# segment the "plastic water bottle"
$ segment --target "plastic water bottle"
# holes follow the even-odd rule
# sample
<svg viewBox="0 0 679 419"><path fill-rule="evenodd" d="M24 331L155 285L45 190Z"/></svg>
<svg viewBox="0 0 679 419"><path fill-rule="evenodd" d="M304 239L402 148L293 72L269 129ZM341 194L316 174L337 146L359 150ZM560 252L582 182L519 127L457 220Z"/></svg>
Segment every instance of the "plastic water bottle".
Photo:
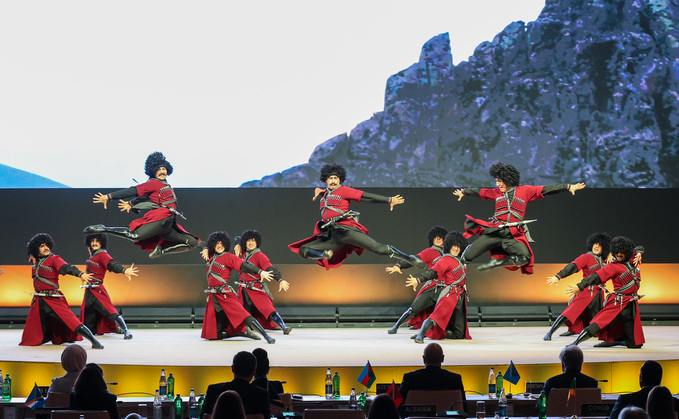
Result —
<svg viewBox="0 0 679 419"><path fill-rule="evenodd" d="M365 394L365 392L361 392L358 399L358 406L360 410L362 410L367 416L367 406L366 408L367 402L367 398Z"/></svg>
<svg viewBox="0 0 679 419"><path fill-rule="evenodd" d="M507 401L504 388L502 388L500 394L498 402L498 409L500 417L502 418L506 417L507 403Z"/></svg>
<svg viewBox="0 0 679 419"><path fill-rule="evenodd" d="M496 397L498 397L499 398L501 390L503 389L504 380L502 375L501 371L499 371L496 377Z"/></svg>
<svg viewBox="0 0 679 419"><path fill-rule="evenodd" d="M167 381L165 373L165 369L161 369L161 373L159 381L159 394L162 400L163 399L167 399Z"/></svg>
<svg viewBox="0 0 679 419"><path fill-rule="evenodd" d="M9 374L10 373L7 373L4 380L2 393L3 397L3 400L8 403L11 399L11 378ZM0 381L2 378L1 372L0 371Z"/></svg>
<svg viewBox="0 0 679 419"><path fill-rule="evenodd" d="M2 371L0 368L0 395L4 395L4 388L3 384L4 384L2 380Z"/></svg>
<svg viewBox="0 0 679 419"><path fill-rule="evenodd" d="M538 418L541 419L546 419L546 398L547 398L544 391L541 391L540 395L539 396L537 405L538 407Z"/></svg>
<svg viewBox="0 0 679 419"><path fill-rule="evenodd" d="M200 414L202 412L205 398L205 393L201 393L199 398L198 401L198 414Z"/></svg>
<svg viewBox="0 0 679 419"><path fill-rule="evenodd" d="M327 370L325 380L325 395L326 399L332 399L333 397L333 381L330 368L327 368Z"/></svg>
<svg viewBox="0 0 679 419"><path fill-rule="evenodd" d="M189 411L189 418L194 419L198 418L199 413L198 409L198 405L194 389L192 388L190 392L189 401L188 399Z"/></svg>
<svg viewBox="0 0 679 419"><path fill-rule="evenodd" d="M481 400L476 402L476 415L477 419L485 419L485 401Z"/></svg>
<svg viewBox="0 0 679 419"><path fill-rule="evenodd" d="M493 366L492 368L491 366L488 381L488 393L490 398L492 398L496 396L496 379Z"/></svg>
<svg viewBox="0 0 679 419"><path fill-rule="evenodd" d="M333 396L336 400L340 398L340 377L337 371L336 371L333 377Z"/></svg>
<svg viewBox="0 0 679 419"><path fill-rule="evenodd" d="M175 419L183 419L182 410L182 401L181 397L179 393L178 392L174 400L174 415Z"/></svg>
<svg viewBox="0 0 679 419"><path fill-rule="evenodd" d="M167 395L169 399L173 399L174 397L175 379L172 374L173 373L170 373L167 379Z"/></svg>
<svg viewBox="0 0 679 419"><path fill-rule="evenodd" d="M162 404L161 399L159 394L159 390L156 390L155 393L153 404L153 415L154 419L162 419Z"/></svg>
<svg viewBox="0 0 679 419"><path fill-rule="evenodd" d="M349 398L349 409L353 410L357 410L358 408L358 404L355 389L356 388L352 387L351 390Z"/></svg>

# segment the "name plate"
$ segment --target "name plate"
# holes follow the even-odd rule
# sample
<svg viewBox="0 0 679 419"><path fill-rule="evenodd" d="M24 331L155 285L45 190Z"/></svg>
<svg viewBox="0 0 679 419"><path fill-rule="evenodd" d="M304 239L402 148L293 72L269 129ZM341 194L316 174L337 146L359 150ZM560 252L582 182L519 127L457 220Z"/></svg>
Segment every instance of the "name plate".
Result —
<svg viewBox="0 0 679 419"><path fill-rule="evenodd" d="M436 405L420 405L412 404L410 405L402 405L403 413L402 417L416 416L435 417L437 412L436 411Z"/></svg>
<svg viewBox="0 0 679 419"><path fill-rule="evenodd" d="M613 404L601 403L582 403L582 412L581 416L609 416L613 406Z"/></svg>

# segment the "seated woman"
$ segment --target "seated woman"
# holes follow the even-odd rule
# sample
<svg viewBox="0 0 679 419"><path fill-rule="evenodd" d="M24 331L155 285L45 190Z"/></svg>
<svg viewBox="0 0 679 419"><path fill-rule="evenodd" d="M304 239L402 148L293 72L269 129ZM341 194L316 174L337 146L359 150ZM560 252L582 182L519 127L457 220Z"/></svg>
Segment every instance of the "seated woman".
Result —
<svg viewBox="0 0 679 419"><path fill-rule="evenodd" d="M233 419L245 419L246 417L241 397L236 391L228 390L220 394L215 404L213 411L210 416L210 419L219 419L227 417Z"/></svg>
<svg viewBox="0 0 679 419"><path fill-rule="evenodd" d="M111 419L120 419L116 402L117 396L108 392L107 386L103 377L103 370L96 364L90 363L82 370L75 383L74 390L71 392L69 408L76 410L107 410Z"/></svg>
<svg viewBox="0 0 679 419"><path fill-rule="evenodd" d="M53 396L53 393L69 393L73 390L75 382L82 369L86 366L87 354L84 348L76 344L73 344L66 347L61 354L61 362L62 368L67 372L63 376L53 378L47 394L46 405L50 405L54 406L55 398L59 396Z"/></svg>

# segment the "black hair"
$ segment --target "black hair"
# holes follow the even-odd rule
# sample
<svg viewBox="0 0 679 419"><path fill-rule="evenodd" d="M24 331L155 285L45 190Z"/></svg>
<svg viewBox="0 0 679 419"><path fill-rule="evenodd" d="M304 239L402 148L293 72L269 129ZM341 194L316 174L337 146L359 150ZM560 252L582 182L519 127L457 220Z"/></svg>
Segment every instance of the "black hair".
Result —
<svg viewBox="0 0 679 419"><path fill-rule="evenodd" d="M107 249L108 239L108 238L107 234L101 233L93 233L95 234L90 234L86 235L84 242L86 247L89 249L91 248L91 244L92 240L97 239L101 245L101 249Z"/></svg>
<svg viewBox="0 0 679 419"><path fill-rule="evenodd" d="M246 244L249 239L255 239L257 247L261 247L262 237L258 231L253 229L249 229L244 231L239 237L238 243L241 247L241 251L244 252L246 251Z"/></svg>
<svg viewBox="0 0 679 419"><path fill-rule="evenodd" d="M520 173L514 166L509 164L505 164L501 162L497 162L491 166L489 170L489 174L495 179L499 179L503 181L508 187L514 187L519 186L520 182Z"/></svg>
<svg viewBox="0 0 679 419"><path fill-rule="evenodd" d="M35 258L39 258L39 249L42 244L46 244L52 251L54 247L54 240L49 234L45 233L39 233L32 237L27 244L27 254Z"/></svg>
<svg viewBox="0 0 679 419"><path fill-rule="evenodd" d="M640 381L642 381L644 386L656 386L661 384L662 376L663 372L662 367L659 363L655 361L650 360L645 362L642 366L640 370Z"/></svg>
<svg viewBox="0 0 679 419"><path fill-rule="evenodd" d="M597 232L589 236L586 243L587 249L588 252L592 251L593 245L598 243L602 248L602 253L603 257L607 256L610 250L611 240L607 233L601 233Z"/></svg>
<svg viewBox="0 0 679 419"><path fill-rule="evenodd" d="M257 365L255 375L261 377L267 375L270 365L267 351L262 348L257 348L252 351L252 354L256 357Z"/></svg>
<svg viewBox="0 0 679 419"><path fill-rule="evenodd" d="M156 173L160 167L165 167L167 171L167 176L171 175L173 171L173 167L161 152L154 152L147 157L145 164L145 174L151 178L155 178Z"/></svg>
<svg viewBox="0 0 679 419"><path fill-rule="evenodd" d="M344 183L346 179L346 172L345 168L341 165L337 164L327 164L322 167L320 177L320 182L326 182L328 178L332 175L337 175L340 179L340 183Z"/></svg>
<svg viewBox="0 0 679 419"><path fill-rule="evenodd" d="M635 244L631 239L621 236L616 236L611 242L611 252L614 257L619 253L623 253L625 261L629 261L632 257L634 253Z"/></svg>
<svg viewBox="0 0 679 419"><path fill-rule="evenodd" d="M75 382L73 389L73 396L79 400L85 400L95 398L108 393L107 386L103 376L103 371L100 366L94 363L88 363L79 374Z"/></svg>
<svg viewBox="0 0 679 419"><path fill-rule="evenodd" d="M208 236L207 243L208 257L212 257L215 253L215 248L217 243L221 241L227 251L229 250L231 241L229 235L224 231L215 231Z"/></svg>
<svg viewBox="0 0 679 419"><path fill-rule="evenodd" d="M232 365L234 375L243 377L247 377L251 375L255 372L257 364L257 360L255 356L251 353L246 351L241 351L234 355Z"/></svg>
<svg viewBox="0 0 679 419"><path fill-rule="evenodd" d="M468 244L468 242L461 232L457 231L453 231L446 234L444 241L444 245L443 247L444 253L449 253L454 245L460 247L461 251L464 251Z"/></svg>
<svg viewBox="0 0 679 419"><path fill-rule="evenodd" d="M431 247L435 238L439 237L443 239L445 239L446 235L448 232L445 228L439 225L435 225L429 230L428 235L428 245Z"/></svg>

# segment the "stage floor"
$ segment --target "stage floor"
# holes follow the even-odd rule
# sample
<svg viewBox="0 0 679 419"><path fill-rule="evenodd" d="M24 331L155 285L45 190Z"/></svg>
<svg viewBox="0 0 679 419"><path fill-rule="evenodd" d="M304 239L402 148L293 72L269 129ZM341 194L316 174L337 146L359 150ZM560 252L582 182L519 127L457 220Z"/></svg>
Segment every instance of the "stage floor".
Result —
<svg viewBox="0 0 679 419"><path fill-rule="evenodd" d="M288 336L277 330L270 333L277 340L274 344L242 338L237 338L220 341L207 341L200 338L200 329L131 329L134 338L126 342L121 335L106 335L99 338L105 349L92 350L88 341L78 343L87 348L89 362L114 365L228 366L235 352L262 347L268 351L270 359L275 359L278 367L314 367L325 365L331 359L334 366L363 366L368 359L373 366L419 366L424 345L419 345L409 338L415 333L403 327L396 335L388 335L386 328L296 328ZM476 327L470 329L473 340L446 340L436 341L444 347L445 365L494 365L501 359L512 360L516 364L558 364L558 354L565 345L573 341L574 337L555 337L550 343L541 340L548 329L544 327ZM595 338L580 344L587 363L657 360L676 360L679 356L679 326L650 326L644 328L646 343L641 349L614 348L594 348ZM18 346L23 330L0 330L0 360L11 362L59 362L64 345L47 344L35 347ZM433 341L425 338L425 344Z"/></svg>

